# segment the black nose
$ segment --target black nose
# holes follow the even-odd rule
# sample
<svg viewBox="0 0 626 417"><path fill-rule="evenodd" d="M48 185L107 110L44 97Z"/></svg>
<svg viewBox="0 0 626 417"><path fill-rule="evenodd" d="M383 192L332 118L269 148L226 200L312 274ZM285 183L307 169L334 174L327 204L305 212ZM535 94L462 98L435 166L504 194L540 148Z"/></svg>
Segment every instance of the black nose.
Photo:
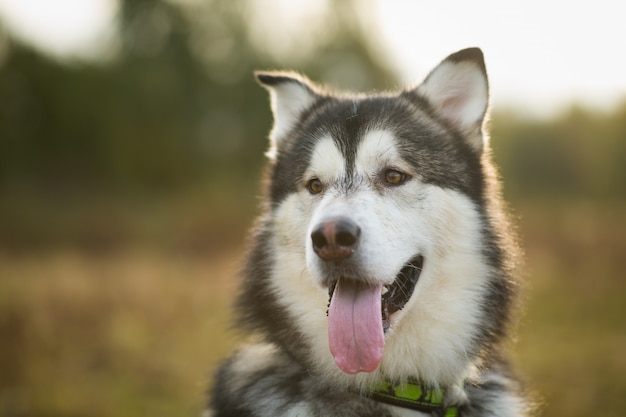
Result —
<svg viewBox="0 0 626 417"><path fill-rule="evenodd" d="M339 261L350 257L357 248L361 231L358 225L351 220L344 218L337 218L322 222L316 226L311 234L311 237L314 251L322 259L328 261Z"/></svg>

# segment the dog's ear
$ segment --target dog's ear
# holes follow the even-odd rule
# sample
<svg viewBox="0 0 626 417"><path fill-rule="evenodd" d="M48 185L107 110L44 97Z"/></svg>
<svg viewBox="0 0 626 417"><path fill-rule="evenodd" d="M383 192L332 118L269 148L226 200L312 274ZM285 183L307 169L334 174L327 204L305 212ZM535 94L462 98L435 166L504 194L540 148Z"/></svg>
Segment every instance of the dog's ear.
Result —
<svg viewBox="0 0 626 417"><path fill-rule="evenodd" d="M315 90L315 87L306 79L294 73L276 72L255 72L255 76L258 82L264 87L269 90L271 98L271 107L274 118L274 125L270 135L270 148L267 154L269 158L274 158L278 148L289 132L296 125L302 114L306 110L314 103L319 95Z"/></svg>
<svg viewBox="0 0 626 417"><path fill-rule="evenodd" d="M484 141L482 129L488 105L488 80L482 51L478 48L469 48L457 52L444 59L426 78L421 85L416 88L416 92L427 99L436 112L445 120L461 132L468 140L471 146L478 151L482 150Z"/></svg>

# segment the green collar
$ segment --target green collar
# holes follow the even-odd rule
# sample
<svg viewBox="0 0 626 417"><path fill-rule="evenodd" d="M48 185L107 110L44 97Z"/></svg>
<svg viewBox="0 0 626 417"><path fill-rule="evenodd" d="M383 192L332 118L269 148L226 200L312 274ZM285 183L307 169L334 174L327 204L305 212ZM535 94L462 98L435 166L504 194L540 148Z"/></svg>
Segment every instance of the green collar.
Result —
<svg viewBox="0 0 626 417"><path fill-rule="evenodd" d="M457 406L444 406L444 390L440 389L430 389L419 383L411 381L401 384L395 384L388 382L383 382L370 388L371 399L397 406L425 412L438 412L440 416L447 417L458 417L459 414Z"/></svg>

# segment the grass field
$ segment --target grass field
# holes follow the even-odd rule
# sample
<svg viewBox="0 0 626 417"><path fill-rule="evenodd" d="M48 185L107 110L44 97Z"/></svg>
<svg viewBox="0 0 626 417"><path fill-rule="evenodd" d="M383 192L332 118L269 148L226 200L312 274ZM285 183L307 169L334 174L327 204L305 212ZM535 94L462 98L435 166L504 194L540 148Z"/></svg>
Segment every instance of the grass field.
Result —
<svg viewBox="0 0 626 417"><path fill-rule="evenodd" d="M0 417L17 416L197 416L201 412L212 370L235 344L238 336L227 328L231 317L230 305L236 286L238 248L227 248L202 256L171 251L131 247L97 256L74 248L0 254ZM530 205L517 209L526 253L527 299L515 351L516 364L530 387L543 400L543 415L554 417L622 416L626 414L626 245L626 206L606 208L590 204L562 204L551 207Z"/></svg>

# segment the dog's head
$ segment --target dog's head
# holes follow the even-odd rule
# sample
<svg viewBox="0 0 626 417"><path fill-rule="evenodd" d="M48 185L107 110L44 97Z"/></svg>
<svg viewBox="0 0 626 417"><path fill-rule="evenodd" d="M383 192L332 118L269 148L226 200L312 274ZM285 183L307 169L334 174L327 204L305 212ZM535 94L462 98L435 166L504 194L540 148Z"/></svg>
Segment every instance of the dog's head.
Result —
<svg viewBox="0 0 626 417"><path fill-rule="evenodd" d="M481 50L474 48L454 53L437 66L418 87L395 94L361 95L338 95L327 92L300 76L291 73L257 72L257 80L270 91L275 122L271 135L269 181L270 210L263 226L268 268L268 285L279 307L293 320L317 367L338 367L346 374L382 372L402 376L415 376L415 362L421 362L419 378L440 382L445 375L455 375L465 358L477 354L483 333L494 333L486 318L489 299L501 260L493 225L487 213L486 193L490 178L483 125L488 103L488 84Z"/></svg>

